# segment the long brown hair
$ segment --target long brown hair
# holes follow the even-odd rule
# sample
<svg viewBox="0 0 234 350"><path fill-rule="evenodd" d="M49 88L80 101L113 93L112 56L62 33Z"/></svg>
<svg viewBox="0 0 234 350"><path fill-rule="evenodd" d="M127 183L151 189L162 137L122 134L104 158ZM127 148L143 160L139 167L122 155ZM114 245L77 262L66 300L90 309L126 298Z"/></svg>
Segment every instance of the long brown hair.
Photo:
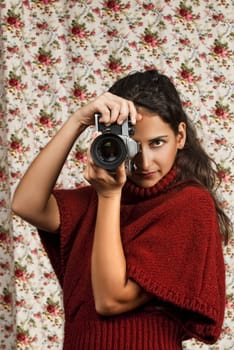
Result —
<svg viewBox="0 0 234 350"><path fill-rule="evenodd" d="M222 208L216 193L218 185L221 183L221 178L219 175L218 167L205 151L198 140L197 134L195 129L184 110L178 93L174 85L166 75L161 74L156 70L150 70L143 72L135 72L117 81L109 90L112 93L127 99L133 101L135 105L143 107L159 115L168 124L177 135L178 131L178 127L181 122L185 122L187 131L186 142L184 148L178 151L176 162L178 180L190 179L207 188L214 200L221 233L223 236L225 243L227 243L232 231L231 221Z"/></svg>

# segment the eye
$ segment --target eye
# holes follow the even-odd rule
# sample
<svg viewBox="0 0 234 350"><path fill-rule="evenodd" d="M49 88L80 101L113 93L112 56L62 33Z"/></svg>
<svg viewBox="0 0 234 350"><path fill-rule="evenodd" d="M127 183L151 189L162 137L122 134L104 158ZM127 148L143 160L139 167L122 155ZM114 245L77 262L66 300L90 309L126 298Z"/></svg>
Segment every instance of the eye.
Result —
<svg viewBox="0 0 234 350"><path fill-rule="evenodd" d="M162 146L165 142L165 140L161 139L154 139L156 140L152 140L150 143L150 146L153 148L157 148Z"/></svg>

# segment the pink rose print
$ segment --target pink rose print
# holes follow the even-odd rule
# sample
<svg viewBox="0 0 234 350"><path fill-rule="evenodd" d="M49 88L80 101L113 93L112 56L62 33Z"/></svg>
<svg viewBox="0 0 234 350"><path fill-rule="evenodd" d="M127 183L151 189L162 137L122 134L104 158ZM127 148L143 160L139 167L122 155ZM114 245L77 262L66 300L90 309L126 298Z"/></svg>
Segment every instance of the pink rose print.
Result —
<svg viewBox="0 0 234 350"><path fill-rule="evenodd" d="M12 299L12 295L8 289L4 288L4 289L3 293L4 291L2 298L1 298L4 303L9 306L11 305L13 300Z"/></svg>
<svg viewBox="0 0 234 350"><path fill-rule="evenodd" d="M92 34L93 36L94 32L90 33L87 31L86 26L85 24L82 24L75 20L73 20L71 26L70 32L72 36L81 39L85 39Z"/></svg>
<svg viewBox="0 0 234 350"><path fill-rule="evenodd" d="M222 21L226 18L225 17L222 13L220 13L216 15L213 15L213 19L218 22L221 21Z"/></svg>
<svg viewBox="0 0 234 350"><path fill-rule="evenodd" d="M55 305L50 305L52 304L48 305L46 310L47 310L48 313L52 315L57 316L57 309Z"/></svg>
<svg viewBox="0 0 234 350"><path fill-rule="evenodd" d="M22 153L23 149L22 142L22 140L17 138L17 137L12 136L10 144L10 149L13 151L15 151L19 153Z"/></svg>
<svg viewBox="0 0 234 350"><path fill-rule="evenodd" d="M110 70L116 73L121 73L122 69L120 64L116 61L115 62L113 61L111 62L109 62L108 67Z"/></svg>
<svg viewBox="0 0 234 350"><path fill-rule="evenodd" d="M45 91L49 90L50 86L47 84L43 84L45 85L38 85L39 90L41 91Z"/></svg>
<svg viewBox="0 0 234 350"><path fill-rule="evenodd" d="M77 145L73 153L72 154L72 159L73 161L76 165L85 164L87 160L87 157L86 150L80 149L79 145Z"/></svg>
<svg viewBox="0 0 234 350"><path fill-rule="evenodd" d="M105 4L107 8L115 12L117 12L121 10L121 3L119 1L109 0L111 1L107 1Z"/></svg>
<svg viewBox="0 0 234 350"><path fill-rule="evenodd" d="M212 48L214 54L220 57L224 58L228 57L229 53L228 49L228 45L225 43L226 44L222 44L219 40L215 40L214 44L213 49Z"/></svg>
<svg viewBox="0 0 234 350"><path fill-rule="evenodd" d="M84 154L84 152L78 151L75 153L75 159L79 161L83 161L87 159L87 158Z"/></svg>
<svg viewBox="0 0 234 350"><path fill-rule="evenodd" d="M223 119L227 119L228 117L228 115L227 110L226 112L223 108L219 107L215 110L215 114Z"/></svg>
<svg viewBox="0 0 234 350"><path fill-rule="evenodd" d="M48 126L49 124L49 118L46 116L41 116L39 120L41 124Z"/></svg>
<svg viewBox="0 0 234 350"><path fill-rule="evenodd" d="M183 38L185 39L181 39L179 40L180 42L183 46L186 45L186 46L190 44L190 40L187 38Z"/></svg>
<svg viewBox="0 0 234 350"><path fill-rule="evenodd" d="M76 36L80 38L85 38L86 34L85 32L81 27L74 25L71 30L71 33Z"/></svg>
<svg viewBox="0 0 234 350"><path fill-rule="evenodd" d="M151 64L153 65L145 65L144 68L146 70L156 69L155 65Z"/></svg>
<svg viewBox="0 0 234 350"><path fill-rule="evenodd" d="M147 34L144 36L144 41L151 46L154 47L158 45L158 42L157 37L156 39L153 35Z"/></svg>
<svg viewBox="0 0 234 350"><path fill-rule="evenodd" d="M52 316L56 317L60 315L60 310L59 306L57 302L52 302L54 301L50 298L47 298L46 312L51 316Z"/></svg>
<svg viewBox="0 0 234 350"><path fill-rule="evenodd" d="M218 175L221 180L226 183L227 182L231 181L231 178L228 172L226 171L228 170L222 169L218 172Z"/></svg>
<svg viewBox="0 0 234 350"><path fill-rule="evenodd" d="M10 46L12 47L7 47L8 52L11 53L15 53L19 52L19 48L16 46Z"/></svg>
<svg viewBox="0 0 234 350"><path fill-rule="evenodd" d="M156 32L152 32L152 31L146 28L144 31L144 35L142 37L143 41L148 45L152 47L155 47L159 45L158 34Z"/></svg>
<svg viewBox="0 0 234 350"><path fill-rule="evenodd" d="M179 74L183 81L184 80L188 82L188 83L192 83L196 80L194 74L194 70L192 68L188 68L186 65L186 64L183 63L181 66L181 71L180 69Z"/></svg>
<svg viewBox="0 0 234 350"><path fill-rule="evenodd" d="M40 22L42 23L37 23L37 27L39 30L43 30L48 28L48 23L46 22Z"/></svg>
<svg viewBox="0 0 234 350"><path fill-rule="evenodd" d="M226 106L222 104L222 103L218 101L219 102L216 102L214 111L215 115L221 119L227 119L231 118L231 116L229 110L229 106Z"/></svg>
<svg viewBox="0 0 234 350"><path fill-rule="evenodd" d="M188 22L193 20L193 19L192 7L191 6L187 6L182 2L180 2L180 5L178 9L177 7L177 11L176 11L181 18L186 21L188 21Z"/></svg>
<svg viewBox="0 0 234 350"><path fill-rule="evenodd" d="M2 168L0 168L0 182L3 182L7 180L7 176L6 171Z"/></svg>
<svg viewBox="0 0 234 350"><path fill-rule="evenodd" d="M215 143L218 145L223 145L227 144L227 140L224 138L220 138L222 139L215 139Z"/></svg>
<svg viewBox="0 0 234 350"><path fill-rule="evenodd" d="M147 10L154 10L155 8L155 6L152 2L147 4L143 3L143 8Z"/></svg>
<svg viewBox="0 0 234 350"><path fill-rule="evenodd" d="M61 123L61 120L57 120L53 117L53 113L48 113L48 112L44 110L40 110L39 115L36 119L37 120L37 124L36 124L39 128L39 129L43 131L52 129L54 128Z"/></svg>
<svg viewBox="0 0 234 350"><path fill-rule="evenodd" d="M23 24L21 20L20 19L20 15L16 15L12 10L8 10L7 15L7 17L5 19L6 23L10 26L16 28L14 29L19 29L23 27Z"/></svg>
<svg viewBox="0 0 234 350"><path fill-rule="evenodd" d="M9 234L2 229L2 231L0 226L0 228L0 246L7 245L10 243L10 238Z"/></svg>
<svg viewBox="0 0 234 350"><path fill-rule="evenodd" d="M46 51L42 48L39 48L39 49L37 57L38 62L44 66L51 66L53 63L52 55L50 51Z"/></svg>
<svg viewBox="0 0 234 350"><path fill-rule="evenodd" d="M79 85L81 84L79 82L75 82L74 84L73 91L73 96L77 99L81 100L82 101L86 99L87 97L87 92L86 94L87 88L87 87L83 85Z"/></svg>
<svg viewBox="0 0 234 350"><path fill-rule="evenodd" d="M179 13L181 16L182 17L188 21L191 21L192 20L192 16L191 12L184 8L183 8L179 10Z"/></svg>
<svg viewBox="0 0 234 350"><path fill-rule="evenodd" d="M17 90L21 90L23 86L22 87L21 80L20 76L17 75L11 71L9 74L8 85L12 88Z"/></svg>
<svg viewBox="0 0 234 350"><path fill-rule="evenodd" d="M220 83L225 82L225 77L222 75L218 76L215 76L214 79L215 82Z"/></svg>
<svg viewBox="0 0 234 350"><path fill-rule="evenodd" d="M57 335L52 335L54 336L48 336L48 339L49 341L54 343L58 341L58 339L59 339Z"/></svg>
<svg viewBox="0 0 234 350"><path fill-rule="evenodd" d="M28 344L28 339L25 333L18 333L17 336L17 341L19 341L19 342L24 344Z"/></svg>
<svg viewBox="0 0 234 350"><path fill-rule="evenodd" d="M131 6L130 2L129 2L125 4L123 3L119 0L109 0L104 2L104 6L108 12L109 9L109 13L111 11L115 13L121 12L122 10L130 8Z"/></svg>
<svg viewBox="0 0 234 350"><path fill-rule="evenodd" d="M108 64L107 62L106 66L111 72L116 73L118 74L123 72L122 61L122 60L118 58L113 58L115 57L111 56L109 58Z"/></svg>
<svg viewBox="0 0 234 350"><path fill-rule="evenodd" d="M25 269L17 268L15 270L15 276L16 278L24 281L26 280L26 276Z"/></svg>
<svg viewBox="0 0 234 350"><path fill-rule="evenodd" d="M56 0L39 0L39 2L45 5L48 5L53 4L51 3L58 1Z"/></svg>
<svg viewBox="0 0 234 350"><path fill-rule="evenodd" d="M80 56L72 57L72 62L76 64L76 63L80 63L83 62L83 57L79 55Z"/></svg>
<svg viewBox="0 0 234 350"><path fill-rule="evenodd" d="M114 30L108 30L107 32L108 36L113 37L118 37L118 33L117 29L112 29Z"/></svg>
<svg viewBox="0 0 234 350"><path fill-rule="evenodd" d="M16 337L17 343L21 344L21 346L24 345L29 345L30 343L29 331L26 331L21 328L22 327L17 327L17 335Z"/></svg>

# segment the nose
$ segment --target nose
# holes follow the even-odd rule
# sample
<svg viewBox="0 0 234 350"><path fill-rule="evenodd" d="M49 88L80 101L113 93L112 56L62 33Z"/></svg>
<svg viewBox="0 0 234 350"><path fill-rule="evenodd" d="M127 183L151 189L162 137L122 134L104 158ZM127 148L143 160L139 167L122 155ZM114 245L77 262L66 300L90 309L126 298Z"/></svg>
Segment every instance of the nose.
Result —
<svg viewBox="0 0 234 350"><path fill-rule="evenodd" d="M144 171L146 171L150 169L151 162L151 158L149 150L141 146L140 152L137 155L137 160L136 158L138 168L139 168Z"/></svg>

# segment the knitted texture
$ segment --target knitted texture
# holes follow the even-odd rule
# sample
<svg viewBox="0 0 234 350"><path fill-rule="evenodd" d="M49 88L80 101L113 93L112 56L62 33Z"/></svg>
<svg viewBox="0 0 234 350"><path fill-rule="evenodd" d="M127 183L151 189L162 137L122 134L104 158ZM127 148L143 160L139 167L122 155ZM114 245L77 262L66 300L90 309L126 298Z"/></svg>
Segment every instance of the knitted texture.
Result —
<svg viewBox="0 0 234 350"><path fill-rule="evenodd" d="M65 330L64 349L117 350L133 349L138 350L174 350L181 349L182 340L194 337L207 343L214 343L220 335L224 315L225 295L225 276L221 241L214 203L209 193L200 186L189 183L176 183L174 169L156 185L150 189L142 189L129 182L124 186L121 209L121 235L127 263L127 274L147 291L156 296L153 300L134 311L115 317L100 317L95 310L91 282L91 271L90 262L97 207L97 197L93 188L89 186L74 190L59 190L54 192L60 209L61 221L60 236L39 231L43 243L63 289L65 316ZM140 345L133 346L138 339Z"/></svg>

